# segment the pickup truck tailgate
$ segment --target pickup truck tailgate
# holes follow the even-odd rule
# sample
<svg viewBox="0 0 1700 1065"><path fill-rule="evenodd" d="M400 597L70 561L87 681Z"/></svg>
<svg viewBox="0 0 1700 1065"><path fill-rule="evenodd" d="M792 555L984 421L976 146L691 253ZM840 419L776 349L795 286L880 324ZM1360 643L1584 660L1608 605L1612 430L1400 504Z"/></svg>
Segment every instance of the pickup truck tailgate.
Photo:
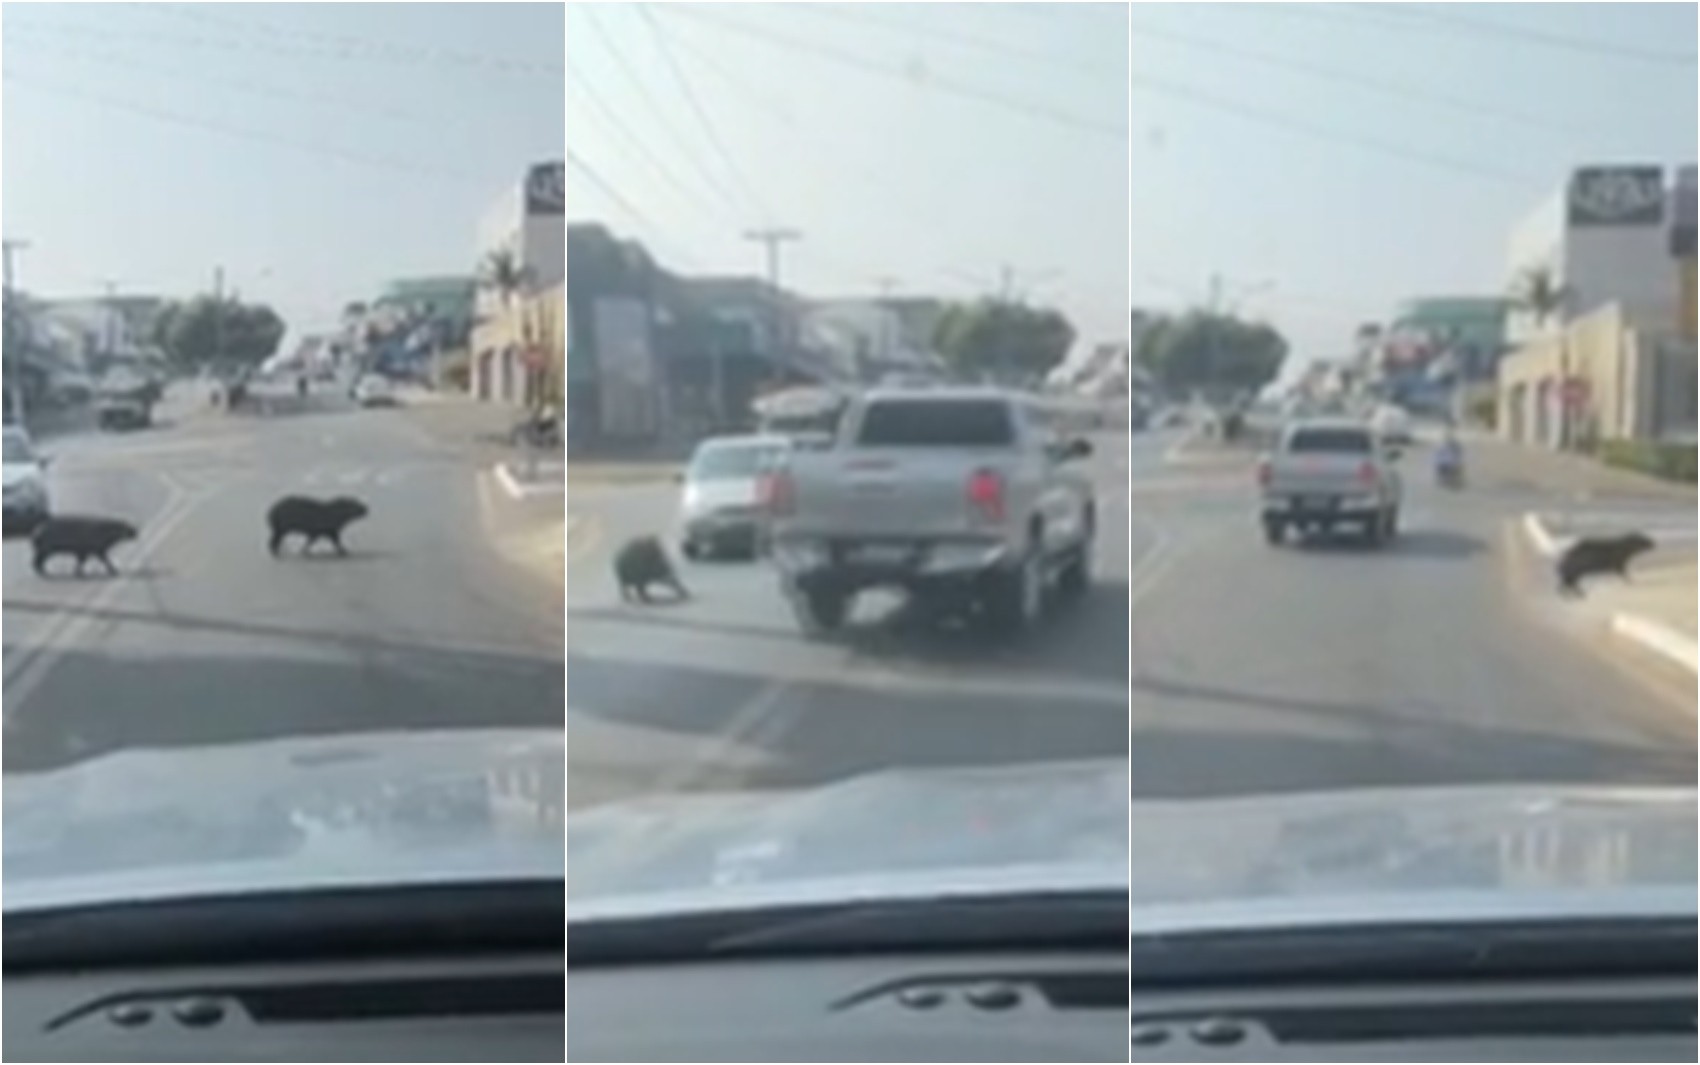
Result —
<svg viewBox="0 0 1700 1065"><path fill-rule="evenodd" d="M1367 460L1361 455L1304 454L1300 455L1282 455L1273 460L1265 487L1266 493L1284 496L1325 496L1358 493L1373 487L1373 481L1365 481L1362 474Z"/></svg>
<svg viewBox="0 0 1700 1065"><path fill-rule="evenodd" d="M999 449L863 449L849 451L794 454L792 462L794 502L791 514L779 518L775 531L780 535L820 535L838 538L930 538L980 534L987 530L986 516L971 503L968 488L971 475L986 469L1007 477L1008 450Z"/></svg>

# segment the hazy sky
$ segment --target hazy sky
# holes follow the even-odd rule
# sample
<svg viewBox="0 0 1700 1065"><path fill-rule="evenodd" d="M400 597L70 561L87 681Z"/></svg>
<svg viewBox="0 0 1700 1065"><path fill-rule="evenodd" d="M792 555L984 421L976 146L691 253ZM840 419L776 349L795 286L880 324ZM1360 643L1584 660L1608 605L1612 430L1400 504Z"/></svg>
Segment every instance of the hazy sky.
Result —
<svg viewBox="0 0 1700 1065"><path fill-rule="evenodd" d="M1389 5L1135 4L1132 10L1134 98L1132 279L1137 302L1166 306L1202 299L1211 272L1224 274L1230 295L1273 281L1273 288L1245 304L1281 325L1302 355L1343 355L1355 323L1384 318L1402 296L1505 290L1507 233L1578 164L1620 162L1680 163L1696 159L1695 4Z"/></svg>
<svg viewBox="0 0 1700 1065"><path fill-rule="evenodd" d="M563 157L563 8L556 4L6 5L1 20L4 80L0 169L0 221L7 237L30 242L18 260L21 287L45 295L92 294L109 280L122 291L183 295L210 287L214 267L221 264L243 296L272 301L296 329L322 322L350 299L370 298L390 278L473 270L478 220L530 163Z"/></svg>
<svg viewBox="0 0 1700 1065"><path fill-rule="evenodd" d="M760 273L761 250L741 235L754 225L779 224L802 233L784 252L784 283L811 295L868 295L887 277L899 293L963 296L991 290L1007 266L1019 292L1067 309L1088 341L1126 335L1128 176L1126 8L1120 5L1041 5L625 6L573 5L568 12L569 216L601 220L645 242L666 267L687 272Z"/></svg>

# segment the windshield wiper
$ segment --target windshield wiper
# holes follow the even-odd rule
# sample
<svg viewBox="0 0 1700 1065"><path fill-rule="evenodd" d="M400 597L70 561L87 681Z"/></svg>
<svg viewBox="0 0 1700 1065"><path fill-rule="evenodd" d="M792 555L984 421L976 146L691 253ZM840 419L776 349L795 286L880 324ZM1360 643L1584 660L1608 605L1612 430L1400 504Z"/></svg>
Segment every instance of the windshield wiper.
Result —
<svg viewBox="0 0 1700 1065"><path fill-rule="evenodd" d="M1000 949L1050 949L1119 947L1127 942L1129 929L1126 894L1082 891L1026 894L994 898L944 898L889 901L852 900L841 903L591 921L574 924L568 937L568 965L695 959L707 957L795 955L914 951L970 951Z"/></svg>

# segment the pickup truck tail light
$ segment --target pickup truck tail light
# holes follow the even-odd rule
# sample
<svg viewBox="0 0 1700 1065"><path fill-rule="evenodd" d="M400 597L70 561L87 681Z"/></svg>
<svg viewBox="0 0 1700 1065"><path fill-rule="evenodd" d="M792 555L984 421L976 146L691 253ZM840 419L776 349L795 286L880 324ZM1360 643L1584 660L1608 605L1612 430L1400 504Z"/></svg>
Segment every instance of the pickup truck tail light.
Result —
<svg viewBox="0 0 1700 1065"><path fill-rule="evenodd" d="M1366 460L1358 466L1357 478L1360 485L1365 488L1373 488L1377 486L1379 481L1379 473L1374 462Z"/></svg>
<svg viewBox="0 0 1700 1065"><path fill-rule="evenodd" d="M988 521L995 522L1002 521L1005 515L1005 485L1002 475L995 470L983 468L975 471L969 476L966 486L966 498L971 510Z"/></svg>
<svg viewBox="0 0 1700 1065"><path fill-rule="evenodd" d="M1261 458L1256 465L1256 476L1259 487L1267 488L1271 482L1272 476L1272 464L1268 458Z"/></svg>
<svg viewBox="0 0 1700 1065"><path fill-rule="evenodd" d="M795 485L789 470L775 469L762 474L758 482L757 497L759 506L770 515L789 515L794 508L795 498Z"/></svg>

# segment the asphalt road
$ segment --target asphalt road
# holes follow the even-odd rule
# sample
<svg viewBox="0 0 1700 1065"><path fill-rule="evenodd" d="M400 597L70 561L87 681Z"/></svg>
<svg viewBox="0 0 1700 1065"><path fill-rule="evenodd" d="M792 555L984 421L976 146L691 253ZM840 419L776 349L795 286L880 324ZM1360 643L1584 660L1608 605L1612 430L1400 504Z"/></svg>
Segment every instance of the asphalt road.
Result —
<svg viewBox="0 0 1700 1065"><path fill-rule="evenodd" d="M38 769L134 745L176 746L294 735L411 728L560 725L563 684L559 596L516 571L492 545L503 516L474 448L450 435L428 432L412 411L359 411L335 396L279 406L276 414L187 417L141 433L69 435L46 442L57 511L122 515L140 526L140 538L114 552L122 572L117 578L39 577L30 571L28 543L9 540L4 549L4 760L6 772ZM349 558L267 555L264 512L275 497L289 493L361 496L372 514L348 533Z"/></svg>
<svg viewBox="0 0 1700 1065"><path fill-rule="evenodd" d="M1511 783L1692 784L1696 771L1693 678L1612 644L1593 616L1554 596L1550 576L1517 533L1524 511L1580 507L1571 494L1501 471L1455 494L1433 488L1422 448L1405 459L1409 494L1398 542L1379 552L1344 543L1268 548L1255 522L1249 454L1176 452L1177 432L1153 432L1109 443L1096 470L1106 521L1094 594L1025 644L997 647L872 616L843 644L809 643L798 636L769 571L746 562L685 565L692 602L647 608L621 605L607 568L610 549L626 536L667 530L677 490L671 485L573 484L569 518L569 802L579 805L656 791L813 785L885 768L995 764L1129 754L1134 796L1158 798L1373 786ZM1599 503L1617 513L1680 527L1682 516L1669 500L1616 498Z"/></svg>
<svg viewBox="0 0 1700 1065"><path fill-rule="evenodd" d="M1133 603L1131 704L1131 784L1137 797L1188 796L1295 789L1516 782L1692 784L1696 773L1694 679L1613 646L1593 616L1554 596L1550 575L1521 539L1518 520L1527 509L1578 508L1571 495L1497 469L1459 493L1434 488L1425 449L1410 452L1402 465L1408 493L1396 544L1381 552L1345 543L1269 548L1255 525L1248 454L1164 456L1173 439L1148 435L1132 449L1132 511L1163 531L1168 551ZM1617 498L1603 505L1645 517L1659 507L1669 522L1682 520L1669 500Z"/></svg>
<svg viewBox="0 0 1700 1065"><path fill-rule="evenodd" d="M572 806L672 790L812 786L884 769L975 765L1118 756L1127 748L1128 557L1150 548L1147 532L1127 526L1124 436L1105 435L1086 464L1098 488L1100 517L1094 586L1085 600L1060 607L1048 625L1024 642L991 646L984 636L917 626L894 598L869 595L844 639L816 643L801 636L768 565L748 562L683 563L681 572L694 597L684 604L646 607L621 603L610 572L610 552L628 536L670 532L678 490L672 483L596 484L569 479L568 618L568 790Z"/></svg>

